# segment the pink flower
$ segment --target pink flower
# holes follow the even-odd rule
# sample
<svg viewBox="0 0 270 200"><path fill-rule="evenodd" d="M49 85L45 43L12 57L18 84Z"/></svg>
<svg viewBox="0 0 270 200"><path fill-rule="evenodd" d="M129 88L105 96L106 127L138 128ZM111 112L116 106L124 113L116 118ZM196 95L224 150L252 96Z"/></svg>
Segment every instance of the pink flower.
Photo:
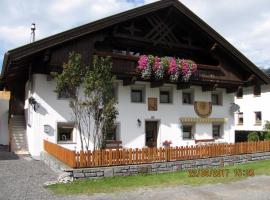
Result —
<svg viewBox="0 0 270 200"><path fill-rule="evenodd" d="M160 62L160 58L159 57L155 57L154 60L153 70L156 71L160 68L161 64Z"/></svg>
<svg viewBox="0 0 270 200"><path fill-rule="evenodd" d="M182 61L181 59L182 71L183 76L184 75L188 74L190 69L189 70L189 65L187 61L183 59Z"/></svg>
<svg viewBox="0 0 270 200"><path fill-rule="evenodd" d="M148 57L145 55L141 55L143 56L140 56L138 63L139 64L138 68L139 70L143 70L147 67L148 61Z"/></svg>
<svg viewBox="0 0 270 200"><path fill-rule="evenodd" d="M176 73L177 67L176 59L175 58L171 58L169 62L169 66L168 71L169 74L173 74L175 71Z"/></svg>

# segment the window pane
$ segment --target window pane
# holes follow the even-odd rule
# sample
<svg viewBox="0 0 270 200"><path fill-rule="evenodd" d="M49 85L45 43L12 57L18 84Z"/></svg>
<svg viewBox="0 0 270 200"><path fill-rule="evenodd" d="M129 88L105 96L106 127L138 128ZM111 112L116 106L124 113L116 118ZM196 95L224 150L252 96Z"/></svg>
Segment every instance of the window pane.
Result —
<svg viewBox="0 0 270 200"><path fill-rule="evenodd" d="M261 112L255 112L255 120L256 124L260 124L262 119L261 114Z"/></svg>
<svg viewBox="0 0 270 200"><path fill-rule="evenodd" d="M170 96L169 91L160 91L160 103L170 103Z"/></svg>
<svg viewBox="0 0 270 200"><path fill-rule="evenodd" d="M67 88L64 89L58 92L58 98L61 99L67 99L71 97L71 95L74 95L75 94L75 90L70 90Z"/></svg>
<svg viewBox="0 0 270 200"><path fill-rule="evenodd" d="M212 104L215 105L219 105L219 95L217 94L212 94Z"/></svg>
<svg viewBox="0 0 270 200"><path fill-rule="evenodd" d="M220 137L220 130L221 132L220 128L221 129L220 125L213 125L213 137L216 138Z"/></svg>
<svg viewBox="0 0 270 200"><path fill-rule="evenodd" d="M243 119L244 121L243 117L243 113L239 113L238 116L238 124L243 124Z"/></svg>
<svg viewBox="0 0 270 200"><path fill-rule="evenodd" d="M183 139L192 139L192 126L188 125L184 125L183 128Z"/></svg>
<svg viewBox="0 0 270 200"><path fill-rule="evenodd" d="M73 140L72 136L73 130L73 125L67 124L58 124L58 131L57 129L58 135L58 141L71 141Z"/></svg>
<svg viewBox="0 0 270 200"><path fill-rule="evenodd" d="M131 95L131 101L134 102L142 102L142 90L132 90Z"/></svg>
<svg viewBox="0 0 270 200"><path fill-rule="evenodd" d="M183 103L186 104L192 104L193 102L191 93L184 92L183 95Z"/></svg>
<svg viewBox="0 0 270 200"><path fill-rule="evenodd" d="M107 133L106 138L108 140L116 140L117 138L116 139L117 132L116 134L117 130L117 126L116 125L110 129Z"/></svg>

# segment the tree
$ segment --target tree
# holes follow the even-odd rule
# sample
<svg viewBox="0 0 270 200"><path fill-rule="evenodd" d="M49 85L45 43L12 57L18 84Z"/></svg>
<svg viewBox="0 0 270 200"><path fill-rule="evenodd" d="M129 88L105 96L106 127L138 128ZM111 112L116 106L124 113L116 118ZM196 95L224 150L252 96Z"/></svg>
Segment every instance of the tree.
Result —
<svg viewBox="0 0 270 200"><path fill-rule="evenodd" d="M87 106L90 110L91 115L94 122L93 133L93 137L94 149L98 149L104 147L104 142L106 138L107 132L111 129L114 124L114 120L118 114L118 112L115 107L116 103L113 93L113 84L115 80L111 73L112 63L110 56L105 58L103 57L94 56L93 63L93 68L86 73L84 85L84 92L88 99L86 102Z"/></svg>
<svg viewBox="0 0 270 200"><path fill-rule="evenodd" d="M56 92L65 91L70 96L69 103L74 115L75 127L79 132L82 150L88 150L90 145L91 138L94 146L94 150L104 147L104 141L106 137L107 130L113 125L118 113L115 107L116 103L115 99L112 94L114 78L111 73L112 63L110 57L102 58L103 57L94 56L92 67L82 65L81 56L80 54L73 52L70 53L68 62L64 64L62 73L54 73L53 75L56 79Z"/></svg>

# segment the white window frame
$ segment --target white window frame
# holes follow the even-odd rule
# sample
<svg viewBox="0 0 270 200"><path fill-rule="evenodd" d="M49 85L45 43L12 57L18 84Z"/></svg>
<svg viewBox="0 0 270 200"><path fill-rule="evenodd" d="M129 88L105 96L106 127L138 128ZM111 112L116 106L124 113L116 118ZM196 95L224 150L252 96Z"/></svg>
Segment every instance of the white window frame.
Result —
<svg viewBox="0 0 270 200"><path fill-rule="evenodd" d="M224 131L223 124L219 123L213 123L212 126L212 135L213 139L223 139L224 135ZM219 137L215 137L213 131L214 126L219 126Z"/></svg>
<svg viewBox="0 0 270 200"><path fill-rule="evenodd" d="M262 125L262 112L260 111L256 111L254 112L254 116L255 120L254 118L255 122L255 125L259 126ZM259 121L257 121L257 113L260 113L261 117L261 120Z"/></svg>
<svg viewBox="0 0 270 200"><path fill-rule="evenodd" d="M120 127L120 122L116 122L115 124L116 128L116 139L112 141L121 141L120 133L121 125ZM106 140L108 140L107 137Z"/></svg>
<svg viewBox="0 0 270 200"><path fill-rule="evenodd" d="M185 105L193 105L194 103L194 90L193 89L190 89L186 90L182 90L182 104ZM190 93L191 101L190 103L184 103L184 93Z"/></svg>
<svg viewBox="0 0 270 200"><path fill-rule="evenodd" d="M65 122L59 121L61 122L56 122L56 140L58 144L66 144L75 143L76 140L75 135L75 122L71 121L67 122ZM71 134L72 139L70 140L62 141L64 140L59 140L59 129L58 131L59 125L68 126L72 126L73 124L73 129Z"/></svg>
<svg viewBox="0 0 270 200"><path fill-rule="evenodd" d="M194 140L195 138L195 124L193 123L183 123L182 126L182 140ZM184 126L191 126L191 137L189 138L184 138Z"/></svg>
<svg viewBox="0 0 270 200"><path fill-rule="evenodd" d="M222 106L223 104L223 96L222 91L213 91L211 94L211 99L212 105L217 106ZM213 100L212 102L213 98L212 100L212 95L217 95L218 97L218 103L217 104L213 104Z"/></svg>
<svg viewBox="0 0 270 200"><path fill-rule="evenodd" d="M244 113L243 112L239 112L238 114L237 112L237 125L243 125L244 123ZM240 117L238 116L242 115L242 119L243 123L239 123L239 121Z"/></svg>
<svg viewBox="0 0 270 200"><path fill-rule="evenodd" d="M146 96L145 86L143 85L138 85L130 87L130 102L133 103L145 103L146 101L145 102ZM134 101L132 101L132 91L134 90L141 90L142 92L142 101L138 102Z"/></svg>
<svg viewBox="0 0 270 200"><path fill-rule="evenodd" d="M173 88L171 87L161 87L159 90L159 103L162 104L173 104ZM169 101L167 102L161 102L161 92L169 92Z"/></svg>

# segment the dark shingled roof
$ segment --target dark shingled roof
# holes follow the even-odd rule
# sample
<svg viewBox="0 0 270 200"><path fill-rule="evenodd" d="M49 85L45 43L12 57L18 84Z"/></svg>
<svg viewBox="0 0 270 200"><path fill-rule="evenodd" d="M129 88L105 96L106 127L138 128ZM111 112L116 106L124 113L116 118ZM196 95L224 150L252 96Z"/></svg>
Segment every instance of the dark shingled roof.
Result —
<svg viewBox="0 0 270 200"><path fill-rule="evenodd" d="M4 57L1 75L5 77L9 63L14 60L23 58L49 48L88 34L130 19L136 17L155 11L168 7L173 6L191 20L210 36L210 37L214 39L218 45L226 50L230 54L245 65L248 69L258 77L265 83L270 83L270 79L268 75L267 75L239 51L234 47L219 34L206 23L197 16L192 12L185 6L177 0L163 0L153 3L124 12L108 17L77 27L49 37L43 39L30 44L25 45L7 52Z"/></svg>

